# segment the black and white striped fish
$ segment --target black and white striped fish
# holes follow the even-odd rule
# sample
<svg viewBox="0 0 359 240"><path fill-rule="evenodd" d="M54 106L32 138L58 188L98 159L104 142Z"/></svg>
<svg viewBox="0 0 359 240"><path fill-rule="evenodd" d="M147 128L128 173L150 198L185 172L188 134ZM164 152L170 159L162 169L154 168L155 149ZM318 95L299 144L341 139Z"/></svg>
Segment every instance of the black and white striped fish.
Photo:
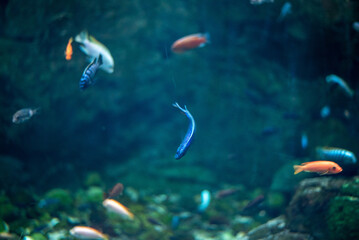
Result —
<svg viewBox="0 0 359 240"><path fill-rule="evenodd" d="M94 59L87 67L84 71L80 80L79 84L79 88L82 90L83 90L90 86L94 84L94 78L97 72L97 71L102 64L103 63L102 59L102 55L100 53L99 57Z"/></svg>
<svg viewBox="0 0 359 240"><path fill-rule="evenodd" d="M357 161L355 156L353 152L344 149L332 147L317 147L316 149L317 157L318 157L323 160L333 161L338 163L351 164L355 164Z"/></svg>

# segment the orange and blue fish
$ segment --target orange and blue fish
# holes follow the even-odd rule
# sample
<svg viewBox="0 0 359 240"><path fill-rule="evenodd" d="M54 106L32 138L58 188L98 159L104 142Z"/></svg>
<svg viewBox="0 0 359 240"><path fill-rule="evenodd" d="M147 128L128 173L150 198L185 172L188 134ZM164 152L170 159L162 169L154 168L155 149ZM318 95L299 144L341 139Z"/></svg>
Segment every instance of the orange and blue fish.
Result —
<svg viewBox="0 0 359 240"><path fill-rule="evenodd" d="M203 47L209 43L210 43L210 37L209 33L198 33L196 34L192 34L181 38L177 40L173 43L171 48L174 53L182 53L189 50L200 47Z"/></svg>

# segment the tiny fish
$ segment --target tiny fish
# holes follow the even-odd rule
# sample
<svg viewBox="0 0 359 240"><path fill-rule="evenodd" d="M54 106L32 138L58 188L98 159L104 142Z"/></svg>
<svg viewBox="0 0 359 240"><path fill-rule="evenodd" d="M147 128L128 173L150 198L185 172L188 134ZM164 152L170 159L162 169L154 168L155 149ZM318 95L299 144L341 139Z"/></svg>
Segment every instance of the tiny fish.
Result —
<svg viewBox="0 0 359 240"><path fill-rule="evenodd" d="M129 217L130 219L134 219L134 215L124 206L120 203L119 202L112 199L107 199L103 201L103 205L108 211L112 212L125 216Z"/></svg>
<svg viewBox="0 0 359 240"><path fill-rule="evenodd" d="M172 105L182 111L187 117L188 119L189 117L190 123L187 132L182 142L178 148L175 155L175 159L179 159L183 157L191 144L195 130L195 123L194 119L190 113L184 105L184 109L180 107L178 103L177 102Z"/></svg>
<svg viewBox="0 0 359 240"><path fill-rule="evenodd" d="M315 172L321 175L332 174L336 174L341 172L343 170L342 169L337 163L329 161L315 161L311 162L307 162L303 163L300 165L294 165L293 167L295 171L294 174L297 174L303 171L306 172Z"/></svg>
<svg viewBox="0 0 359 240"><path fill-rule="evenodd" d="M359 32L359 22L353 22L352 26L355 31Z"/></svg>
<svg viewBox="0 0 359 240"><path fill-rule="evenodd" d="M201 193L201 202L199 206L198 207L198 211L200 212L204 212L206 210L210 203L211 199L211 195L209 191L207 190L203 190Z"/></svg>
<svg viewBox="0 0 359 240"><path fill-rule="evenodd" d="M225 197L230 196L238 192L239 190L240 189L232 188L228 188L230 189L226 189L218 191L215 195L216 200L217 199L220 199Z"/></svg>
<svg viewBox="0 0 359 240"><path fill-rule="evenodd" d="M73 38L71 37L68 42L65 52L65 59L69 61L70 60L71 60L73 52L73 50L72 45L71 45L73 41Z"/></svg>
<svg viewBox="0 0 359 240"><path fill-rule="evenodd" d="M93 228L88 227L84 226L75 226L70 230L70 234L76 238L83 239L103 239L107 240L108 238L108 236Z"/></svg>
<svg viewBox="0 0 359 240"><path fill-rule="evenodd" d="M79 83L79 87L82 91L83 90L90 86L94 84L94 78L96 74L98 69L102 64L102 55L99 55L97 59L96 57L86 68L83 73Z"/></svg>
<svg viewBox="0 0 359 240"><path fill-rule="evenodd" d="M301 145L302 149L306 149L308 146L308 137L306 133L304 131L301 136Z"/></svg>
<svg viewBox="0 0 359 240"><path fill-rule="evenodd" d="M272 3L275 1L273 0L250 0L250 4L255 5L259 5L265 3Z"/></svg>
<svg viewBox="0 0 359 240"><path fill-rule="evenodd" d="M264 194L263 196L262 194L258 196L249 202L242 210L242 212L248 211L249 210L255 208L261 204L265 199Z"/></svg>
<svg viewBox="0 0 359 240"><path fill-rule="evenodd" d="M123 194L123 190L124 188L122 183L118 183L116 184L115 184L111 190L110 190L108 194L105 194L105 199L108 198L113 198Z"/></svg>
<svg viewBox="0 0 359 240"><path fill-rule="evenodd" d="M89 33L85 30L79 34L75 37L75 41L79 43L80 43L80 49L88 56L89 56L90 61L102 54L103 58L103 65L99 68L109 73L113 73L114 69L114 61L112 56L108 48L101 43L92 36L88 34Z"/></svg>
<svg viewBox="0 0 359 240"><path fill-rule="evenodd" d="M354 93L354 92L343 79L337 76L338 75L331 74L326 77L326 82L329 83L338 84L344 91L349 97L353 97Z"/></svg>
<svg viewBox="0 0 359 240"><path fill-rule="evenodd" d="M199 47L203 47L209 43L210 43L210 37L209 33L201 34L203 33L196 33L198 34L194 34L183 37L177 40L173 43L171 48L174 53L182 53L188 50L190 50Z"/></svg>
<svg viewBox="0 0 359 240"><path fill-rule="evenodd" d="M279 16L277 20L279 22L283 20L287 15L291 13L291 10L292 6L290 2L285 2L281 9L280 15Z"/></svg>
<svg viewBox="0 0 359 240"><path fill-rule="evenodd" d="M331 111L329 106L328 105L324 105L326 106L323 106L320 112L320 116L323 118L327 118L330 114L330 110Z"/></svg>
<svg viewBox="0 0 359 240"><path fill-rule="evenodd" d="M327 160L330 161L340 162L346 164L354 164L358 161L357 160L353 152L349 151L345 149L338 148L332 147L317 147L316 150L317 156L321 159Z"/></svg>
<svg viewBox="0 0 359 240"><path fill-rule="evenodd" d="M15 113L12 118L12 122L16 124L22 123L28 120L34 116L35 115L39 113L39 108L23 108L25 109L21 109L16 112Z"/></svg>

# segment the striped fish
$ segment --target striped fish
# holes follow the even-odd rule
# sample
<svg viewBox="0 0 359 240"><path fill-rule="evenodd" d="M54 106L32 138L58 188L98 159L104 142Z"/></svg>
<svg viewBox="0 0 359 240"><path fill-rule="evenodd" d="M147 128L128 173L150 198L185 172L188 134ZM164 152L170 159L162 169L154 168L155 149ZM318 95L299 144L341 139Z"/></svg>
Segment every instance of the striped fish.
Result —
<svg viewBox="0 0 359 240"><path fill-rule="evenodd" d="M87 67L84 71L80 80L79 84L79 88L82 90L83 90L90 86L94 84L94 78L96 74L98 69L102 64L103 63L102 59L102 55L100 53L99 57L94 59Z"/></svg>
<svg viewBox="0 0 359 240"><path fill-rule="evenodd" d="M355 164L357 161L355 156L353 152L344 149L332 147L317 147L316 149L317 157L324 160L339 162L346 164Z"/></svg>

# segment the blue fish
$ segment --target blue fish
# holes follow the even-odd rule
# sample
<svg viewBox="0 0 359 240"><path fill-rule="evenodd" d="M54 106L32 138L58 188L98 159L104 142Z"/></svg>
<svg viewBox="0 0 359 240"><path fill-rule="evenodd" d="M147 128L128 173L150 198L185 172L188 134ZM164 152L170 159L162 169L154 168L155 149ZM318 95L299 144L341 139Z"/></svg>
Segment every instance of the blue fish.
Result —
<svg viewBox="0 0 359 240"><path fill-rule="evenodd" d="M87 67L84 71L80 80L79 84L79 88L82 90L83 90L90 86L94 84L94 78L96 74L98 69L102 64L103 63L102 59L102 55L100 53L99 57L94 59Z"/></svg>
<svg viewBox="0 0 359 240"><path fill-rule="evenodd" d="M176 153L175 155L175 159L179 159L183 157L187 151L192 141L195 130L195 123L194 119L190 113L184 105L184 109L180 107L178 103L177 102L173 104L173 106L179 109L189 118L190 122L187 132L182 142L178 148Z"/></svg>

